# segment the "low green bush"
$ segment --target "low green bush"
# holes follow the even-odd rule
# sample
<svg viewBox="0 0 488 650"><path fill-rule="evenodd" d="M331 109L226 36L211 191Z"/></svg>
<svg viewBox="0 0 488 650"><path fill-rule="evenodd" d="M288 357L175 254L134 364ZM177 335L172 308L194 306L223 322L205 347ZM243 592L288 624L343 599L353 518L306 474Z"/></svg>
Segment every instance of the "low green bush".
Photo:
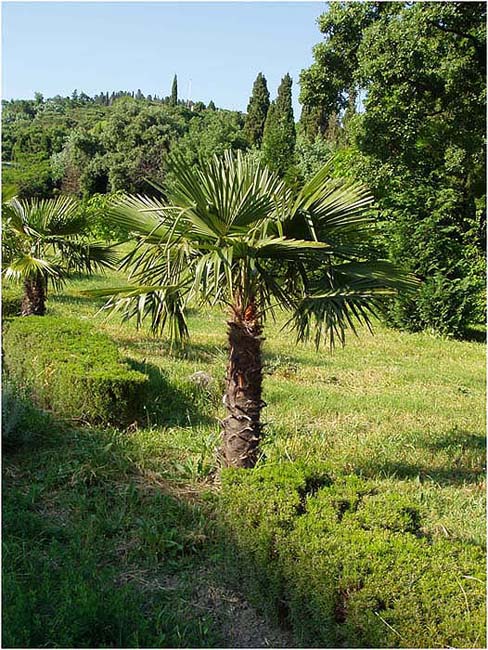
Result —
<svg viewBox="0 0 488 650"><path fill-rule="evenodd" d="M148 383L148 376L132 369L120 358L116 345L107 336L92 329L89 324L80 321L51 316L16 318L6 327L3 341L5 364L9 377L18 385L25 387L38 405L65 417L76 418L98 425L127 425L141 416Z"/></svg>
<svg viewBox="0 0 488 650"><path fill-rule="evenodd" d="M22 295L20 289L15 287L9 287L3 286L1 291L2 315L4 317L18 316L21 312Z"/></svg>
<svg viewBox="0 0 488 650"><path fill-rule="evenodd" d="M323 466L308 468L286 464L252 470L225 470L222 475L221 518L230 568L256 605L266 610L271 617L291 625L298 640L309 647L479 647L484 641L485 618L484 595L485 557L481 548L452 540L435 541L422 534L422 511L412 498L386 491L381 485L352 476L338 476Z"/></svg>

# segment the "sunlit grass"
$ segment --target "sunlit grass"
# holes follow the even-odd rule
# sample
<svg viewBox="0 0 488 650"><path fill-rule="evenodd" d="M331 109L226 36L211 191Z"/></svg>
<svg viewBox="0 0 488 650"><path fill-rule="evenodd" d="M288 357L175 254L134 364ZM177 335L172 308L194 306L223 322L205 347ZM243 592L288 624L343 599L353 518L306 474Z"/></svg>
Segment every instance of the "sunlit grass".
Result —
<svg viewBox="0 0 488 650"><path fill-rule="evenodd" d="M104 634L96 629L92 634L71 622L71 615L100 626L105 616L89 594L104 594L109 614L120 622L108 635L110 643L130 645L211 646L222 642L207 610L194 610L191 585L200 567L219 566L212 540L213 497L218 491L216 452L219 442L219 419L224 415L221 400L226 361L226 313L218 309L191 312L188 317L191 340L182 347L173 346L165 339L99 310L104 304L81 295L79 290L126 284L123 274L113 274L73 280L58 294L49 293L48 312L87 320L113 338L127 358L150 375L153 387L143 420L124 431L77 429L69 422L50 424L36 442L4 455L6 543L4 558L10 565L4 588L8 593L9 638L18 645L89 643ZM265 463L279 463L291 460L325 460L338 470L373 478L397 492L408 493L421 507L425 534L484 545L485 531L485 347L482 343L446 340L426 334L406 334L376 324L374 336L362 329L358 338L350 335L344 348L315 350L312 344L297 344L292 333L283 328L287 315L266 324L264 393ZM190 375L203 370L215 380L207 390L194 385ZM147 615L156 622L154 630L141 624ZM121 596L112 597L122 585Z"/></svg>
<svg viewBox="0 0 488 650"><path fill-rule="evenodd" d="M433 531L481 541L484 529L485 346L479 343L448 340L424 333L410 334L388 329L377 322L373 336L364 328L357 338L351 333L344 348L316 350L312 344L297 344L292 332L283 328L287 316L283 314L266 325L264 398L268 405L264 412L267 436L264 446L267 462L301 459L324 459L344 470L395 482L403 490L418 492L429 502L430 524ZM161 371L168 382L188 396L187 403L178 403L176 412L166 409L166 419L172 427L168 429L149 404L146 425L157 435L164 436L167 445L177 450L182 462L211 466L214 447L218 442L218 417L224 415L220 403L226 359L226 313L216 308L189 314L190 342L183 348L172 348L164 337L153 337L147 328L138 331L132 323L121 323L120 317L107 318L106 313L99 313L91 300L78 296L79 289L125 283L122 275L71 282L61 296L51 296L50 309L57 314L71 314L90 319L114 338L128 357ZM188 377L201 369L216 378L210 394L196 391Z"/></svg>

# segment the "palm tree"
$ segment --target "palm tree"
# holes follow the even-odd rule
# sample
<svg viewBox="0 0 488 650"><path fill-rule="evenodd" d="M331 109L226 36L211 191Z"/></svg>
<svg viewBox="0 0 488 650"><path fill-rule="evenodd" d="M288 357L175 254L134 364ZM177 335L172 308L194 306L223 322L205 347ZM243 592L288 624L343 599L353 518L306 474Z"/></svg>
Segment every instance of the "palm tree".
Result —
<svg viewBox="0 0 488 650"><path fill-rule="evenodd" d="M154 331L168 330L173 340L188 337L185 309L187 304L222 305L228 309L228 331L229 353L224 400L227 415L223 421L223 461L226 466L252 467L257 461L262 433L260 414L264 403L262 399L262 333L266 317L277 308L290 311L290 322L301 341L314 334L316 346L326 336L332 345L337 339L344 343L345 330L370 321L385 299L400 289L412 287L416 282L385 261L370 262L364 259L365 241L372 222L369 210L372 198L363 187L331 178L327 165L299 191L292 189L265 167L239 153L234 157L228 152L221 158L216 158L196 168L178 157L171 162L175 180L166 200L141 196L127 196L111 207L110 218L134 234L137 243L122 261L121 267L129 271L130 286L93 292L99 295L113 295L106 307L124 312L126 318L135 317L138 323L149 316Z"/></svg>
<svg viewBox="0 0 488 650"><path fill-rule="evenodd" d="M89 242L83 235L87 225L85 217L81 215L76 200L67 196L60 196L53 199L42 199L22 200L15 197L3 204L3 231L2 252L3 274L6 279L16 281L23 281L24 289L21 310L22 315L44 315L48 283L58 287L74 272L91 272L96 268L113 266L118 261L112 247L95 242Z"/></svg>

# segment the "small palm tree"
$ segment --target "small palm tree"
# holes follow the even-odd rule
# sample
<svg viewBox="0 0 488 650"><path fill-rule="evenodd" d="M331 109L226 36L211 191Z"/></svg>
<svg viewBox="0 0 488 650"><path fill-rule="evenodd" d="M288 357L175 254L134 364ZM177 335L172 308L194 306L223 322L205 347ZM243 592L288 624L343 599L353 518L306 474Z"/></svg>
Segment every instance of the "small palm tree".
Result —
<svg viewBox="0 0 488 650"><path fill-rule="evenodd" d="M266 317L277 308L287 310L300 341L314 335L316 345L326 336L332 345L337 339L343 342L346 328L369 322L384 300L402 288L412 287L416 282L385 261L364 260L365 241L371 225L370 208L372 198L363 187L331 178L327 165L299 191L292 189L265 167L247 156L226 154L196 168L181 159L174 159L172 165L175 181L166 200L129 195L112 207L110 218L134 234L137 243L122 261L122 268L128 270L131 286L94 292L100 295L113 295L107 306L141 322L147 315L155 331L167 329L172 338L185 338L188 334L184 307L189 304L222 305L228 309L228 331L229 353L224 400L227 416L223 421L223 461L227 466L250 467L257 461L262 431L260 416L262 406L262 332Z"/></svg>
<svg viewBox="0 0 488 650"><path fill-rule="evenodd" d="M2 252L3 274L6 279L24 282L24 292L21 309L22 315L44 315L48 281L58 288L74 272L90 272L97 268L115 266L117 259L112 247L94 242L88 242L83 234L86 229L86 219L79 213L78 203L71 197L62 196L52 199L42 199L22 200L15 197L3 204L3 231Z"/></svg>

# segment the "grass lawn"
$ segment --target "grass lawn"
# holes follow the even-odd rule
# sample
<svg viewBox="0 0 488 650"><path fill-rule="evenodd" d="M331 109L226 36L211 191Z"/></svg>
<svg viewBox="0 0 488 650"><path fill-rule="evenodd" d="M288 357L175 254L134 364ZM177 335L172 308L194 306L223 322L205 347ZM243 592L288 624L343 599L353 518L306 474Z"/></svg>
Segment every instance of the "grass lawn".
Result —
<svg viewBox="0 0 488 650"><path fill-rule="evenodd" d="M219 487L215 477L215 449L220 441L217 419L223 415L221 400L225 363L225 314L216 309L189 314L190 341L183 348L171 347L164 338L153 338L148 331L95 312L102 303L77 295L78 289L124 284L122 275L73 281L58 295L49 296L49 313L85 318L110 335L135 366L151 375L154 396L146 406L145 420L124 431L87 429L20 406L6 423L25 440L23 445L11 444L4 453L3 567L4 581L3 647L135 647L250 647L254 644L282 646L294 644L285 633L269 627L225 579L215 538L214 506ZM374 337L362 330L358 339L351 334L344 349L316 351L312 345L297 345L280 316L277 323L268 323L265 334L266 375L264 385L266 439L263 446L267 465L296 460L325 460L338 469L375 480L422 503L424 532L434 538L446 538L478 545L485 544L485 346L481 343L444 340L427 334L407 334L377 326ZM215 382L207 389L197 387L189 377L198 370L211 374ZM255 636L241 629L255 627Z"/></svg>

